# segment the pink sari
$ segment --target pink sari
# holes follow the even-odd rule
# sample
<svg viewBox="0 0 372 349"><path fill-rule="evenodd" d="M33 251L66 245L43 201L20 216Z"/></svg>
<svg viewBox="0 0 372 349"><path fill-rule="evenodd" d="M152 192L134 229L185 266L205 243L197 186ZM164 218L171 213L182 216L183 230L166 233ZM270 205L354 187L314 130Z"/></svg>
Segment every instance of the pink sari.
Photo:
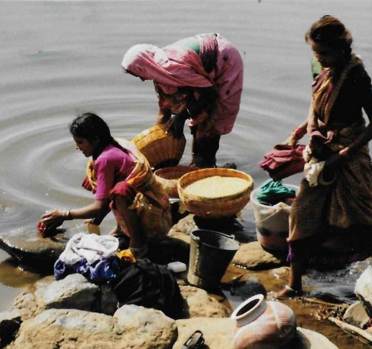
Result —
<svg viewBox="0 0 372 349"><path fill-rule="evenodd" d="M125 70L145 80L153 80L166 94L176 94L178 87L197 87L201 88L215 86L218 92L217 105L212 117L214 121L215 127L219 134L226 134L231 132L239 111L243 80L243 62L237 49L229 42L218 34L204 34L195 36L201 46L199 54L193 50L183 45L185 39L162 48L151 45L142 44L131 47L124 56L122 66ZM210 58L215 59L212 70L206 68L206 61Z"/></svg>

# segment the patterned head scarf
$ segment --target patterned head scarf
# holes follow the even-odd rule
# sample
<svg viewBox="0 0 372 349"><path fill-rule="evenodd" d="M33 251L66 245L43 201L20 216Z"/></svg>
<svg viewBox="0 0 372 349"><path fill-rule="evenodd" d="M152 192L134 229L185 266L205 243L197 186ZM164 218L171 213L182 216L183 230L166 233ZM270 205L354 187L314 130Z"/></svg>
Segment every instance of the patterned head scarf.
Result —
<svg viewBox="0 0 372 349"><path fill-rule="evenodd" d="M208 77L204 70L201 60L198 54L191 50L187 50L180 52L173 48L161 48L148 44L139 44L131 47L125 54L121 64L124 69L128 72L139 77L144 80L152 80L162 86L179 87L189 86L192 87L209 87L213 85L212 81Z"/></svg>

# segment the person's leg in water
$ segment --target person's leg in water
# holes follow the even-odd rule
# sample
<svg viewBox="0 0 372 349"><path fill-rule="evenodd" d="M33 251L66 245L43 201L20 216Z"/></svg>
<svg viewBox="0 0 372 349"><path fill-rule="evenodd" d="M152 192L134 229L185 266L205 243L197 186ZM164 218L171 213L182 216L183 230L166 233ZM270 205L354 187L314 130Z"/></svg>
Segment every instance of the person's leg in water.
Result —
<svg viewBox="0 0 372 349"><path fill-rule="evenodd" d="M308 260L314 257L313 252L318 250L326 238L326 234L316 234L316 235L303 239L289 242L289 250L287 260L290 264L289 276L288 283L282 290L275 294L277 298L284 297L293 297L302 295L303 291L302 284L302 277L304 274L308 265ZM315 259L316 257L316 251L315 253Z"/></svg>
<svg viewBox="0 0 372 349"><path fill-rule="evenodd" d="M274 295L278 298L282 298L299 296L303 293L302 286L302 276L304 272L304 264L301 260L296 262L291 262L290 266L288 284L284 286L282 290Z"/></svg>
<svg viewBox="0 0 372 349"><path fill-rule="evenodd" d="M191 128L191 134L193 135L192 152L192 164L198 167L203 168L212 167L216 167L216 154L219 148L220 136L219 134L208 136L197 136L197 126Z"/></svg>

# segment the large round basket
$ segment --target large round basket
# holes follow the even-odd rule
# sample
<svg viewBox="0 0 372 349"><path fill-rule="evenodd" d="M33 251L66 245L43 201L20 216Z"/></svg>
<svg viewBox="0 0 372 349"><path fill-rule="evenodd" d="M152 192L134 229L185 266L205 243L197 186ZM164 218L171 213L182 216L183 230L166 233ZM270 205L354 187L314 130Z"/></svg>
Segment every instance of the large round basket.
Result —
<svg viewBox="0 0 372 349"><path fill-rule="evenodd" d="M159 169L154 172L158 181L160 182L162 186L169 196L171 198L178 198L178 192L177 187L178 179L185 174L198 169L198 168L191 166L177 165L179 166L167 167Z"/></svg>
<svg viewBox="0 0 372 349"><path fill-rule="evenodd" d="M186 141L185 137L175 138L171 133L167 131L163 125L157 124L139 133L132 140L132 141L140 152L146 157L152 167L159 168L165 166L174 166L178 164L184 152Z"/></svg>
<svg viewBox="0 0 372 349"><path fill-rule="evenodd" d="M178 182L178 189L179 197L185 209L191 213L204 218L216 218L229 217L233 216L243 209L249 201L251 192L253 188L254 184L252 177L244 172L225 168L206 168L187 173L180 178ZM230 177L235 177L243 179L248 182L248 187L242 191L231 195L214 198L209 198L200 196L192 195L186 192L185 188L192 183L205 178L213 176Z"/></svg>

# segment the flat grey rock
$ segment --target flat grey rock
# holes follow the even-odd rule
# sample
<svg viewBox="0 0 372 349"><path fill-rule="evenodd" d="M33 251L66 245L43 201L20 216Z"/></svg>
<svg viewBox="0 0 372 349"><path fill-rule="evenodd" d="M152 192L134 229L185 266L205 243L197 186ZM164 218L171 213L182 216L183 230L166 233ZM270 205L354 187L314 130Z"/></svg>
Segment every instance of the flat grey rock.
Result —
<svg viewBox="0 0 372 349"><path fill-rule="evenodd" d="M44 349L65 348L80 348L84 349L93 348L97 349L118 348L145 349L170 349L177 338L177 329L175 321L167 317L160 311L133 306L125 306L114 317L98 313L69 309L49 309L42 312L37 316L22 323L19 333L15 341L10 344L7 348L40 348Z"/></svg>
<svg viewBox="0 0 372 349"><path fill-rule="evenodd" d="M39 306L45 309L54 308L76 309L85 310L93 310L96 305L96 299L99 292L99 287L96 285L89 282L85 277L80 274L69 274L63 280L55 281L45 287L39 287L35 292L36 300Z"/></svg>
<svg viewBox="0 0 372 349"><path fill-rule="evenodd" d="M370 319L363 305L359 300L348 307L343 316L343 320L348 323L358 327L363 328L368 323Z"/></svg>
<svg viewBox="0 0 372 349"><path fill-rule="evenodd" d="M35 231L31 231L17 230L10 233L2 233L0 236L0 248L7 252L12 257L22 264L33 267L34 269L42 271L51 272L54 263L62 252L69 238L78 231L72 230L60 230L60 233L50 238L43 238Z"/></svg>
<svg viewBox="0 0 372 349"><path fill-rule="evenodd" d="M363 272L358 279L355 286L355 293L362 302L365 309L369 316L372 317L372 267L370 264Z"/></svg>

